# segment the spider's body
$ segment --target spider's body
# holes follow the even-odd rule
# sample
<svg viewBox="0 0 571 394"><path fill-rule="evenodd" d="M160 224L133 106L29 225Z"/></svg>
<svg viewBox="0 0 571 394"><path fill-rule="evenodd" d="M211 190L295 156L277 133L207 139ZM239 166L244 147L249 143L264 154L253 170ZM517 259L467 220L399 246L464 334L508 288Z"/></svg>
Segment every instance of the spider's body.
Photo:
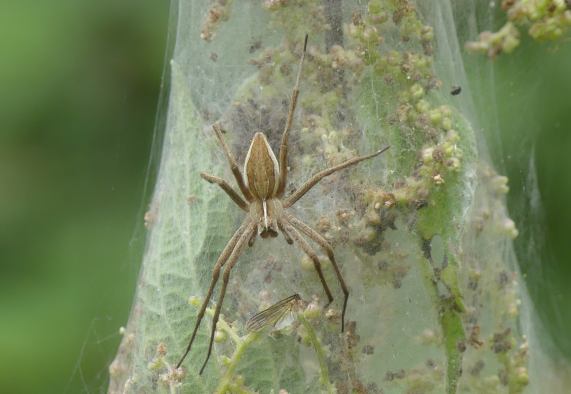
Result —
<svg viewBox="0 0 571 394"><path fill-rule="evenodd" d="M291 126L299 92L299 80L307 43L306 35L302 56L286 122L280 145L279 158L275 156L264 134L260 132L255 133L246 156L243 176L235 159L225 142L219 124L214 124L213 129L218 140L222 147L242 195L221 178L201 172L201 177L211 183L218 184L240 208L247 213L244 221L225 246L214 267L210 286L197 317L196 323L186 351L177 365L178 369L190 350L220 274L220 270L225 266L222 286L214 314L208 353L200 372L202 373L211 354L216 327L232 268L247 245L252 246L258 234L263 239L277 237L280 231L289 244L296 243L311 259L328 299L328 304L333 301L333 297L323 275L319 258L304 236L309 238L321 247L326 253L331 263L344 294L341 324L341 331L343 331L345 314L349 292L335 259L332 247L324 237L300 220L289 213L288 209L293 205L322 179L342 169L379 155L385 151L388 147L368 155L353 158L317 173L289 196L284 197L288 171L287 163L288 137Z"/></svg>
<svg viewBox="0 0 571 394"><path fill-rule="evenodd" d="M280 217L283 211L283 207L280 200L275 198L271 198L267 200L259 200L253 201L250 205L250 210L249 214L252 221L257 224L258 235L262 238L274 238L278 236L278 223L276 218Z"/></svg>
<svg viewBox="0 0 571 394"><path fill-rule="evenodd" d="M254 136L246 157L244 166L246 177L246 187L250 190L252 197L249 210L250 217L253 222L257 223L258 233L262 238L277 237L278 233L277 220L281 215L283 210L282 204L277 195L279 175L280 174L278 162L269 144L265 135L261 132L257 132Z"/></svg>
<svg viewBox="0 0 571 394"><path fill-rule="evenodd" d="M261 132L256 132L253 138L246 157L244 166L246 177L246 185L250 190L253 196L261 200L266 200L276 196L279 176L279 166L276 158L269 144L265 135Z"/></svg>

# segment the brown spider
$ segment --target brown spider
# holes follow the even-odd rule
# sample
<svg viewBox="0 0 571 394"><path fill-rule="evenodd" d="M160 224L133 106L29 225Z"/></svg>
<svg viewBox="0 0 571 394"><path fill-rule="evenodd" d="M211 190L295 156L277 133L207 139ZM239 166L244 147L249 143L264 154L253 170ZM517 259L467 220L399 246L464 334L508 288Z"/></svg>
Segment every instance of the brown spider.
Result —
<svg viewBox="0 0 571 394"><path fill-rule="evenodd" d="M245 198L242 198L224 179L204 173L200 174L202 178L221 187L228 195L247 215L243 222L224 248L213 269L212 278L207 294L199 311L194 329L186 350L175 368L179 368L190 351L198 329L219 277L221 268L226 264L223 276L223 283L214 314L208 352L200 373L201 375L211 354L216 327L232 269L247 245L252 246L258 234L262 238L277 237L280 230L288 244L298 243L301 248L312 260L328 299L328 305L334 300L323 274L318 256L302 235L303 234L318 244L326 253L331 262L344 294L341 329L344 330L344 320L349 292L335 259L332 247L326 239L303 222L286 211L293 205L323 178L350 166L383 153L388 147L366 156L352 158L340 164L317 173L289 196L284 197L288 169L287 164L288 136L291 126L299 92L299 82L307 45L308 36L306 34L296 82L293 91L286 123L282 136L279 154L279 164L264 134L258 131L254 136L245 159L245 180L236 161L225 142L219 125L215 123L212 127L228 161L239 188Z"/></svg>

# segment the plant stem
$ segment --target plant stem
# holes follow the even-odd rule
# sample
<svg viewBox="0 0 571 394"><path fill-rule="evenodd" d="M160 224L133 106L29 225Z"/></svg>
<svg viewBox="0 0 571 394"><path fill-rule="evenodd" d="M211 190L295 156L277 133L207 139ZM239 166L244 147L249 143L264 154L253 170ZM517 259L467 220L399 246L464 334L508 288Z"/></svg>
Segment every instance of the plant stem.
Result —
<svg viewBox="0 0 571 394"><path fill-rule="evenodd" d="M330 382L329 377L329 373L326 358L325 352L312 326L303 315L303 312L297 315L299 319L306 331L309 341L313 346L316 353L320 369L320 382L326 389L328 393L333 394L334 391Z"/></svg>
<svg viewBox="0 0 571 394"><path fill-rule="evenodd" d="M234 377L234 373L242 357L250 345L259 337L258 333L249 333L246 337L242 339L238 339L237 346L221 381L215 392L217 394L224 394L228 389Z"/></svg>

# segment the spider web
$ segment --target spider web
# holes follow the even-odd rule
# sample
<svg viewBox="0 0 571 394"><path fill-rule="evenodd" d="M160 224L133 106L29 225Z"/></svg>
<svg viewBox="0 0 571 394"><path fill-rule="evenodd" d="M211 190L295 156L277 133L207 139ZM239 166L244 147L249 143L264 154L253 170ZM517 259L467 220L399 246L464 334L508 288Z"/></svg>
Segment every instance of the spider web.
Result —
<svg viewBox="0 0 571 394"><path fill-rule="evenodd" d="M178 16L175 48L170 65L171 83L161 158L149 216L149 235L137 292L125 335L112 369L110 392L163 392L213 393L226 370L221 356L232 357L234 347L230 340L217 345L204 377L197 374L207 350L210 318L205 318L180 380L168 380L169 367L178 362L195 322L197 308L188 304L190 296L203 297L209 284L212 266L244 216L220 190L199 179L200 170L232 180L231 173L209 127L219 119L226 130L225 137L241 163L254 131L264 130L276 152L299 58L299 44L305 32L310 32L309 57L302 76L300 100L291 136L289 191L326 165L391 144L387 157L377 158L325 180L297 203L292 212L330 239L351 292L348 309L349 331L341 337L338 320L330 321L322 314L312 322L327 356L328 382L324 382L317 355L297 330L276 339L260 338L236 365L246 392L316 393L325 390L396 393L405 392L532 392L561 389L539 342L533 309L522 282L511 240L517 233L505 207L505 180L492 167L486 143L496 130L488 119L482 118L481 87L467 73L492 76L491 68L464 58L462 43L490 23L490 11L465 2L419 2L411 13L407 1L366 1L324 2L327 7L339 7L345 35L342 49L333 68L324 43L339 39L330 34L332 20L319 1L277 1L180 2L174 6ZM304 268L302 252L279 239L259 241L242 255L232 275L222 312L237 335L244 335L244 324L265 303L271 303L298 292L306 301L318 296L323 306L324 294L313 270ZM369 39L376 32L366 29L377 4L390 16L378 26L379 41ZM334 306L339 312L342 294L331 267L324 262L325 275L336 298ZM447 94L452 84L463 87L460 97ZM151 368L161 353L167 362Z"/></svg>

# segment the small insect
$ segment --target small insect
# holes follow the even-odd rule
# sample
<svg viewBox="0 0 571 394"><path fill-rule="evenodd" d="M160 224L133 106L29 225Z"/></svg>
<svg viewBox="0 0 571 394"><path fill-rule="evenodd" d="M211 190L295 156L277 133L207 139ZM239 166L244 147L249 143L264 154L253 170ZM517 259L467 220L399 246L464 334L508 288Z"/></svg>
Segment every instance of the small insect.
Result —
<svg viewBox="0 0 571 394"><path fill-rule="evenodd" d="M452 87L450 93L451 95L455 96L460 94L462 90L461 86L457 85L453 86Z"/></svg>
<svg viewBox="0 0 571 394"><path fill-rule="evenodd" d="M296 243L311 259L328 299L328 305L334 300L323 274L320 261L317 254L302 235L308 237L325 251L331 263L344 294L341 325L341 331L344 331L344 319L349 293L348 289L335 259L332 247L322 235L288 212L290 208L322 179L338 171L379 155L388 149L388 146L371 154L352 158L342 163L319 172L312 177L288 196L284 197L288 172L288 140L299 93L299 85L302 67L306 52L308 36L306 34L300 62L284 130L282 135L278 160L272 150L265 135L261 132L255 133L246 156L243 176L235 159L224 140L221 128L218 124L213 124L213 130L223 150L243 198L224 179L204 173L200 174L203 179L220 187L247 216L224 248L214 266L210 285L205 298L197 316L197 320L186 350L177 365L178 369L190 351L221 271L224 266L223 281L213 318L208 352L200 373L204 371L211 354L217 324L232 269L247 245L252 246L257 235L264 239L277 237L280 231L288 244Z"/></svg>
<svg viewBox="0 0 571 394"><path fill-rule="evenodd" d="M246 326L246 330L249 332L254 332L259 331L268 326L276 327L281 322L289 315L297 310L302 302L301 298L298 294L294 294L280 301L266 309L258 313L249 319Z"/></svg>
<svg viewBox="0 0 571 394"><path fill-rule="evenodd" d="M252 54L257 51L257 50L261 48L262 44L262 41L260 40L255 40L249 47L249 53Z"/></svg>

